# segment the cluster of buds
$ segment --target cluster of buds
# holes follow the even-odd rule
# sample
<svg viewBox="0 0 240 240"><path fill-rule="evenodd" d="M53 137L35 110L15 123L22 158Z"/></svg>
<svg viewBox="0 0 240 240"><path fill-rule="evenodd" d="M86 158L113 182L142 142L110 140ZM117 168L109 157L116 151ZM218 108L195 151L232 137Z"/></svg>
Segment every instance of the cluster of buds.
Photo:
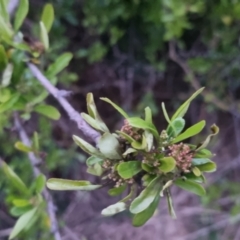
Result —
<svg viewBox="0 0 240 240"><path fill-rule="evenodd" d="M127 134L137 141L141 139L141 134L138 133L133 127L129 125L128 121L125 119L124 122L124 124L122 128L121 127L121 131Z"/></svg>
<svg viewBox="0 0 240 240"><path fill-rule="evenodd" d="M189 146L185 144L181 143L179 144L175 144L168 147L170 150L169 156L173 157L176 161L177 167L184 172L189 172L189 170L191 167L192 163L192 159L193 155Z"/></svg>
<svg viewBox="0 0 240 240"><path fill-rule="evenodd" d="M166 130L163 130L160 135L160 138L163 145L166 145L168 143L168 139L169 137Z"/></svg>

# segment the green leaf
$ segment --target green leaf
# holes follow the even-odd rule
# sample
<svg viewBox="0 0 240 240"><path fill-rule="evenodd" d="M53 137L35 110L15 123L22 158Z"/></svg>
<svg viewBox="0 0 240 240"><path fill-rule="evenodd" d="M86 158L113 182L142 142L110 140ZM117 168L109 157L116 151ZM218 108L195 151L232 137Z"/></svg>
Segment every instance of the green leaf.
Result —
<svg viewBox="0 0 240 240"><path fill-rule="evenodd" d="M194 167L192 170L192 171L194 174L194 175L198 177L201 176L202 173L201 172L198 167Z"/></svg>
<svg viewBox="0 0 240 240"><path fill-rule="evenodd" d="M124 132L120 131L116 131L117 133L123 137L130 143L137 141L130 136Z"/></svg>
<svg viewBox="0 0 240 240"><path fill-rule="evenodd" d="M123 202L118 202L118 203L111 205L106 208L102 210L101 214L104 216L112 216L116 214L125 210L126 208L126 204Z"/></svg>
<svg viewBox="0 0 240 240"><path fill-rule="evenodd" d="M40 21L40 38L42 43L43 43L45 50L48 50L49 48L49 40L48 33L43 22Z"/></svg>
<svg viewBox="0 0 240 240"><path fill-rule="evenodd" d="M195 159L196 158L210 158L214 156L211 152L212 151L210 151L207 149L202 149L198 151L194 154ZM197 147L193 148L193 151L195 148Z"/></svg>
<svg viewBox="0 0 240 240"><path fill-rule="evenodd" d="M36 213L37 211L37 207L36 207L31 210L25 213L19 218L14 226L14 227L9 237L9 240L14 239L21 231L25 229L25 227L29 224Z"/></svg>
<svg viewBox="0 0 240 240"><path fill-rule="evenodd" d="M12 202L14 206L19 207L25 207L30 205L30 201L26 199L14 199Z"/></svg>
<svg viewBox="0 0 240 240"><path fill-rule="evenodd" d="M131 145L133 148L140 150L145 150L147 147L147 141L145 136L143 134L142 137L142 142L141 143L137 141L132 142Z"/></svg>
<svg viewBox="0 0 240 240"><path fill-rule="evenodd" d="M148 107L146 107L145 110L145 121L151 124L152 124L152 112L150 108Z"/></svg>
<svg viewBox="0 0 240 240"><path fill-rule="evenodd" d="M33 209L33 206L32 205L28 205L24 207L17 207L15 206L10 209L10 214L15 217L18 217L22 215L32 209Z"/></svg>
<svg viewBox="0 0 240 240"><path fill-rule="evenodd" d="M93 118L89 115L85 113L81 113L82 118L91 126L97 130L100 131L104 132L108 132L109 131L108 128L104 127L107 125L103 126L102 127L102 123L97 120Z"/></svg>
<svg viewBox="0 0 240 240"><path fill-rule="evenodd" d="M133 118L128 118L127 120L130 126L141 129L148 130L153 133L153 134L158 140L159 136L158 132L156 128L153 124L152 124L138 117L131 117Z"/></svg>
<svg viewBox="0 0 240 240"><path fill-rule="evenodd" d="M108 194L111 196L116 196L122 194L125 190L127 186L125 183L124 185L122 185L118 187L113 188L108 191Z"/></svg>
<svg viewBox="0 0 240 240"><path fill-rule="evenodd" d="M149 185L150 184L152 180L156 178L156 175L152 174L145 174L142 178L142 183L144 187L145 185L145 187Z"/></svg>
<svg viewBox="0 0 240 240"><path fill-rule="evenodd" d="M104 156L110 159L120 159L122 158L120 149L120 145L119 142L115 136L110 133L107 132L102 135L102 136L99 140L97 145L98 145L100 152L103 153Z"/></svg>
<svg viewBox="0 0 240 240"><path fill-rule="evenodd" d="M101 176L103 172L103 170L100 164L99 163L95 163L93 166L89 166L87 169L87 172L93 175L97 176Z"/></svg>
<svg viewBox="0 0 240 240"><path fill-rule="evenodd" d="M103 161L103 159L95 156L90 156L92 157L89 157L86 161L87 166L91 166L95 164L95 163L99 163Z"/></svg>
<svg viewBox="0 0 240 240"><path fill-rule="evenodd" d="M213 132L209 135L208 136L203 143L199 144L195 150L195 151L199 151L199 150L203 149L208 145L212 138L213 137L219 133L219 129L215 124L211 126L211 132Z"/></svg>
<svg viewBox="0 0 240 240"><path fill-rule="evenodd" d="M3 18L5 21L5 22L9 22L9 15L7 9L8 0L1 0L0 3L0 14Z"/></svg>
<svg viewBox="0 0 240 240"><path fill-rule="evenodd" d="M141 163L141 166L143 170L149 173L153 173L155 169L155 167L149 164L145 163Z"/></svg>
<svg viewBox="0 0 240 240"><path fill-rule="evenodd" d="M46 178L45 175L41 174L35 179L35 185L36 183L35 187L36 185L35 189L37 193L41 193L45 187L46 182Z"/></svg>
<svg viewBox="0 0 240 240"><path fill-rule="evenodd" d="M11 109L17 102L20 96L19 93L15 93L17 94L12 95L10 99L9 100L4 102L5 103L0 104L0 113L2 113L6 111Z"/></svg>
<svg viewBox="0 0 240 240"><path fill-rule="evenodd" d="M167 129L168 130L166 130L169 137L175 137L179 135L181 133L185 126L185 120L183 118L179 117L179 118L174 119L170 124Z"/></svg>
<svg viewBox="0 0 240 240"><path fill-rule="evenodd" d="M73 139L76 144L84 151L91 155L93 155L100 158L104 159L105 157L100 151L87 142L77 136L73 135Z"/></svg>
<svg viewBox="0 0 240 240"><path fill-rule="evenodd" d="M211 160L207 158L193 158L192 160L192 164L195 166L197 166L207 163L211 162Z"/></svg>
<svg viewBox="0 0 240 240"><path fill-rule="evenodd" d="M206 123L205 120L203 120L194 125L189 128L181 134L176 137L172 142L172 143L176 143L191 137L195 135L196 135L201 132L204 127Z"/></svg>
<svg viewBox="0 0 240 240"><path fill-rule="evenodd" d="M173 171L176 165L176 162L174 158L172 157L165 157L159 160L160 163L159 170L165 173L167 173Z"/></svg>
<svg viewBox="0 0 240 240"><path fill-rule="evenodd" d="M117 168L118 173L123 179L127 179L131 178L142 170L141 165L141 161L127 161L129 162L124 162L119 164Z"/></svg>
<svg viewBox="0 0 240 240"><path fill-rule="evenodd" d="M1 44L0 46L0 73L5 69L8 63L8 59L7 54L3 46Z"/></svg>
<svg viewBox="0 0 240 240"><path fill-rule="evenodd" d="M49 4L45 4L44 8L42 13L41 20L45 26L45 27L47 31L48 32L49 32L52 26L54 19L54 9L52 5L52 4L47 3Z"/></svg>
<svg viewBox="0 0 240 240"><path fill-rule="evenodd" d="M203 172L212 172L216 171L217 166L216 165L214 162L211 161L209 162L198 166L198 169Z"/></svg>
<svg viewBox="0 0 240 240"><path fill-rule="evenodd" d="M34 150L30 147L25 145L24 143L20 142L16 142L14 146L16 146L14 147L21 151L26 152L31 152Z"/></svg>
<svg viewBox="0 0 240 240"><path fill-rule="evenodd" d="M150 184L141 192L139 196L134 199L131 204L129 209L131 213L136 214L141 212L148 208L155 199L157 195L159 195L160 190L162 186L161 185L159 181L159 179L161 178L157 177L153 180L152 180Z"/></svg>
<svg viewBox="0 0 240 240"><path fill-rule="evenodd" d="M185 190L193 193L200 196L204 196L206 193L204 188L199 184L191 180L185 179L186 180L182 179L178 179L174 181L174 184L179 187Z"/></svg>
<svg viewBox="0 0 240 240"><path fill-rule="evenodd" d="M163 197L164 195L164 191L167 189L173 184L173 180L170 180L166 182L162 189L160 193L160 196Z"/></svg>
<svg viewBox="0 0 240 240"><path fill-rule="evenodd" d="M49 66L46 72L46 76L49 78L51 78L55 76L69 65L69 63L71 60L73 56L73 54L69 52L65 52L67 53L64 53L56 59L54 63Z"/></svg>
<svg viewBox="0 0 240 240"><path fill-rule="evenodd" d="M34 107L34 111L39 113L49 118L54 120L58 120L60 117L61 116L59 112L55 107L48 105L39 105Z"/></svg>
<svg viewBox="0 0 240 240"><path fill-rule="evenodd" d="M192 100L198 96L204 89L204 88L205 87L201 88L195 92L192 96L181 105L172 117L171 120L172 121L177 118L179 117L183 117L187 111L190 104Z"/></svg>
<svg viewBox="0 0 240 240"><path fill-rule="evenodd" d="M34 132L33 139L33 146L32 146L34 150L35 151L39 151L39 137L37 132Z"/></svg>
<svg viewBox="0 0 240 240"><path fill-rule="evenodd" d="M167 121L170 125L171 121L166 110L164 102L163 101L161 105L162 107L163 113L166 121Z"/></svg>
<svg viewBox="0 0 240 240"><path fill-rule="evenodd" d="M111 99L101 97L100 99L106 102L107 102L113 106L122 116L126 119L129 117L127 113L121 108L110 100Z"/></svg>
<svg viewBox="0 0 240 240"><path fill-rule="evenodd" d="M137 152L137 150L132 148L128 148L122 155L125 157L130 154Z"/></svg>
<svg viewBox="0 0 240 240"><path fill-rule="evenodd" d="M5 22L4 18L0 15L0 37L1 37L6 41L11 41L12 35L13 37L13 32L10 26Z"/></svg>
<svg viewBox="0 0 240 240"><path fill-rule="evenodd" d="M160 198L159 194L157 194L153 201L149 206L148 208L147 208L143 211L134 215L132 222L133 226L138 227L139 227L145 224L154 214L159 204Z"/></svg>
<svg viewBox="0 0 240 240"><path fill-rule="evenodd" d="M203 174L200 174L202 175L197 177L196 175L193 175L195 174L191 172L189 173L185 173L183 176L190 180L200 183L204 183L205 181L205 176L204 178Z"/></svg>
<svg viewBox="0 0 240 240"><path fill-rule="evenodd" d="M0 163L2 167L3 171L13 187L20 192L26 195L27 195L29 191L28 190L28 189L21 179L18 176L5 162L1 161L0 162Z"/></svg>
<svg viewBox="0 0 240 240"><path fill-rule="evenodd" d="M97 189L101 187L101 185L92 185L91 182L87 181L75 180L59 179L55 178L49 178L51 179L47 180L47 187L52 190L80 190L89 191Z"/></svg>
<svg viewBox="0 0 240 240"><path fill-rule="evenodd" d="M29 9L29 1L27 0L19 0L19 3L18 8L15 15L14 24L14 29L16 33L21 26L28 13Z"/></svg>
<svg viewBox="0 0 240 240"><path fill-rule="evenodd" d="M13 71L13 66L10 62L10 65L9 63L3 72L2 76L2 80L1 85L3 87L7 87L11 82L12 75Z"/></svg>

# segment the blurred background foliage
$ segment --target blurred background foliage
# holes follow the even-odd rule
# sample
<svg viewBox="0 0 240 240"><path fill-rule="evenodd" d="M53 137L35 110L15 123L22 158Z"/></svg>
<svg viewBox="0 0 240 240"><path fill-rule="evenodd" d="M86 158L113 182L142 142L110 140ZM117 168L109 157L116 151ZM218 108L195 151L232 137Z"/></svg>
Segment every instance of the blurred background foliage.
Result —
<svg viewBox="0 0 240 240"><path fill-rule="evenodd" d="M71 90L72 94L69 98L73 106L79 111L85 111L85 97L87 92L93 92L99 110L105 122L114 130L122 126L122 119L109 107L96 99L100 97L107 97L121 106L130 114L141 114L146 106L152 107L156 124L160 129L167 126L161 115L160 103L164 101L169 111L173 111L190 93L202 86L206 87L205 93L194 102L187 117L189 124L205 118L211 124L215 122L220 126L221 133L214 145L215 159L219 167L208 182L208 195L200 200L183 192L175 203L178 220L174 221L166 217L167 212L164 208L149 225L137 230L132 228L123 215L113 218L110 224L107 219L99 218L100 209L107 205L109 200L104 198L102 192L88 194L76 193L52 193L58 209L59 222L64 239L74 239L70 233L75 234L80 239L149 239L160 234L171 240L178 239L240 240L240 231L237 227L240 219L239 185L240 155L240 129L239 125L240 99L240 72L239 68L240 58L239 38L240 34L240 0L218 0L214 1L200 0L89 0L73 1L51 0L55 10L55 19L49 36L51 49L40 58L40 67L52 82L62 89ZM17 51L10 57L15 65L11 84L18 83L19 92L32 103L22 111L21 117L25 120L24 124L31 137L36 130L40 137L40 148L45 154L42 170L48 172L50 176L77 179L88 178L83 163L86 157L82 152L77 151L71 138L72 134L80 134L76 126L72 124L54 99L47 95L24 66L22 53ZM0 155L19 176L29 188L32 181L32 170L26 154L19 153L13 146L19 138L13 128L11 111L0 116ZM3 175L0 173L0 237L4 230L12 227L16 219L11 213L10 199L17 194ZM28 14L22 28L22 33L34 39L39 39L39 21L45 1L31 0ZM32 112L33 105L43 101L54 106L62 113L61 119L57 121L50 121L45 117ZM21 239L50 239L47 215L41 224L35 224ZM49 66L65 52L72 53L70 65L59 74L47 75ZM0 88L1 93L7 96L6 89Z"/></svg>

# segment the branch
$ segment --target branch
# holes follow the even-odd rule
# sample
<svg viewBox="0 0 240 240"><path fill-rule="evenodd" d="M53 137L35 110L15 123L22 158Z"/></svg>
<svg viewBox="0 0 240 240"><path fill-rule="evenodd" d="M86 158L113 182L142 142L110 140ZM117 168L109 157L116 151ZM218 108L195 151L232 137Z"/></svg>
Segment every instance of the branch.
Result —
<svg viewBox="0 0 240 240"><path fill-rule="evenodd" d="M51 223L51 231L54 236L54 239L57 240L61 240L61 236L58 229L58 223L56 218L55 211L56 207L54 205L53 200L49 192L45 187L42 193L43 197L47 203L47 209L48 213ZM31 146L31 143L29 138L25 130L21 124L19 118L17 114L15 114L14 117L14 121L16 130L17 130L21 140L25 145L30 146ZM36 165L43 161L33 153L31 152L32 153L28 153L28 157L32 166L35 178L36 177L41 173L41 172L39 168Z"/></svg>
<svg viewBox="0 0 240 240"><path fill-rule="evenodd" d="M51 83L41 72L35 65L31 63L27 63L28 68L29 68L33 75L43 86L60 104L64 109L67 113L70 119L76 122L78 127L85 136L97 143L98 139L99 139L100 135L97 131L92 128L86 123L78 112L73 108L69 102L65 99L64 94L54 86Z"/></svg>
<svg viewBox="0 0 240 240"><path fill-rule="evenodd" d="M190 76L190 82L192 86L195 90L197 90L202 87L201 86L198 80L191 69L189 68L188 64L177 55L176 50L175 42L171 41L170 43L169 41L169 58L180 66L184 72L189 78ZM202 93L205 98L210 98L210 101L221 110L231 112L228 105L223 102L219 99L211 92L208 90L206 90L203 92Z"/></svg>

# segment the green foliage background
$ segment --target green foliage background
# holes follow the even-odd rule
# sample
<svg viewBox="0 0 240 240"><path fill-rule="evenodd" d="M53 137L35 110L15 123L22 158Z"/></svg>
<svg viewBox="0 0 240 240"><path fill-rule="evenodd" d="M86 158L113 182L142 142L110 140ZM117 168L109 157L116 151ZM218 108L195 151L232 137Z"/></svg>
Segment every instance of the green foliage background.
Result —
<svg viewBox="0 0 240 240"><path fill-rule="evenodd" d="M107 97L116 102L132 115L141 114L147 105L153 109L155 119L160 129L164 127L164 120L159 118L161 102L165 102L172 113L186 97L200 86L206 86L206 93L192 106L187 120L190 124L204 116L210 123L217 122L222 130L215 149L217 156L215 160L220 168L210 180L207 196L200 199L206 208L218 211L221 217L210 216L207 211L197 215L198 221L193 225L185 224L186 232L189 233L215 223L224 216L229 219L240 215L237 187L240 181L238 164L240 141L239 125L240 97L239 44L240 0L219 0L215 1L199 0L104 0L70 1L56 0L51 2L55 10L55 19L49 35L50 49L40 59L40 67L49 79L60 88L73 91L70 102L80 111L85 110L85 96L87 92L93 92L95 97ZM81 179L85 176L82 163L86 156L77 151L70 136L77 133L76 125L70 125L68 118L53 98L47 94L24 66L22 51L17 51L10 57L14 67L11 83L7 88L0 87L0 101L5 102L1 97L20 93L19 101L24 106L21 110L21 116L25 121L25 125L30 136L37 130L40 137L40 149L47 154L43 168L50 172L50 176ZM14 170L29 188L32 181L32 169L26 155L17 151L13 146L19 139L13 128L12 111L5 111L0 117L0 155ZM11 202L14 197L20 197L14 188L1 172L0 177L0 229L5 229L13 226L15 219L11 214ZM21 29L22 33L36 39L40 39L39 21L45 1L31 0L29 8L29 12ZM34 226L19 239L50 239L49 223L45 212L40 224ZM34 112L34 108L42 103L55 106L62 114L60 121L50 121L44 116ZM122 123L120 117L99 101L97 105L106 123L114 129ZM196 235L194 239L218 239L224 232L227 240L237 236L237 230L233 225L229 231L225 229L210 229L204 237ZM62 219L66 210L74 199L61 193L55 198L58 208L58 217ZM63 68L51 75L48 67L58 61L62 64ZM172 57L170 50L172 46L178 59ZM67 223L61 220L60 223L62 227ZM89 234L89 239L96 239Z"/></svg>

